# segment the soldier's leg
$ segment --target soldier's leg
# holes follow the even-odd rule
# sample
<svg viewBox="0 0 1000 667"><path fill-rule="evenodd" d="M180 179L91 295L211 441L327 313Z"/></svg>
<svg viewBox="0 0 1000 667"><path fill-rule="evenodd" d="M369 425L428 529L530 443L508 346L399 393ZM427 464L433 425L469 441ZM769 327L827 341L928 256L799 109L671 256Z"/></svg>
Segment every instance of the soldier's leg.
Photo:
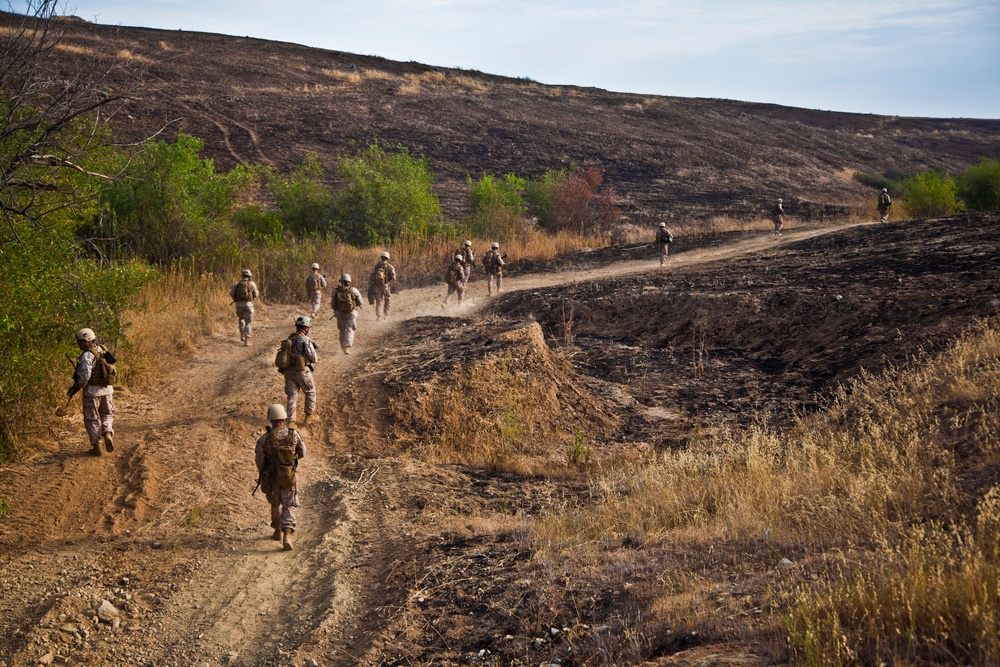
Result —
<svg viewBox="0 0 1000 667"><path fill-rule="evenodd" d="M495 279L495 275L490 271L487 275L487 282L488 296L492 296L493 291L493 287Z"/></svg>
<svg viewBox="0 0 1000 667"><path fill-rule="evenodd" d="M347 315L344 331L344 339L343 343L345 350L353 346L355 331L357 327L357 321L358 311L356 310Z"/></svg>
<svg viewBox="0 0 1000 667"><path fill-rule="evenodd" d="M266 496L270 504L270 524L272 528L279 530L281 529L281 524L282 508L280 494L279 492L271 492L273 493Z"/></svg>
<svg viewBox="0 0 1000 667"><path fill-rule="evenodd" d="M113 425L114 409L112 393L105 396L101 396L98 408L99 415L101 419L101 431L103 435L106 449L109 453L114 450L114 443L113 439L114 431Z"/></svg>
<svg viewBox="0 0 1000 667"><path fill-rule="evenodd" d="M383 291L383 302L382 315L385 319L389 316L391 307L391 291L390 286L386 285Z"/></svg>
<svg viewBox="0 0 1000 667"><path fill-rule="evenodd" d="M314 379L311 372L307 370L301 373L300 384L305 397L305 413L307 417L315 412L316 404L316 389Z"/></svg>
<svg viewBox="0 0 1000 667"><path fill-rule="evenodd" d="M314 318L320 309L322 298L322 294L320 290L314 290L312 296L312 315Z"/></svg>
<svg viewBox="0 0 1000 667"><path fill-rule="evenodd" d="M90 397L83 395L83 416L85 428L92 448L97 455L100 455L101 425L102 418L99 412L99 408L101 397Z"/></svg>
<svg viewBox="0 0 1000 667"><path fill-rule="evenodd" d="M471 266L465 266L463 269L463 274L462 283L463 289L467 285L471 272Z"/></svg>
<svg viewBox="0 0 1000 667"><path fill-rule="evenodd" d="M383 304L384 300L384 296L380 292L375 292L373 295L376 318L381 320L384 310Z"/></svg>
<svg viewBox="0 0 1000 667"><path fill-rule="evenodd" d="M660 261L660 265L664 265L668 252L668 245L660 243L660 253L659 257Z"/></svg>
<svg viewBox="0 0 1000 667"><path fill-rule="evenodd" d="M280 491L280 500L281 508L279 520L279 525L282 530L294 530L296 526L296 508L300 505L296 489L284 489Z"/></svg>
<svg viewBox="0 0 1000 667"><path fill-rule="evenodd" d="M462 303L464 296L465 287L464 284L459 283L456 287L457 299L458 303Z"/></svg>
<svg viewBox="0 0 1000 667"><path fill-rule="evenodd" d="M244 329L245 325L242 312L242 307L238 306L236 308L236 314L238 321L238 330L241 343L245 338L245 333Z"/></svg>
<svg viewBox="0 0 1000 667"><path fill-rule="evenodd" d="M456 289L454 285L448 285L446 295L443 302L444 305L447 305L449 300Z"/></svg>
<svg viewBox="0 0 1000 667"><path fill-rule="evenodd" d="M502 279L503 275L501 270L496 273L496 290L498 294L501 290L502 283Z"/></svg>
<svg viewBox="0 0 1000 667"><path fill-rule="evenodd" d="M297 397L299 390L299 386L296 380L295 373L289 371L284 373L285 381L286 404L287 420L295 420L295 413L297 406Z"/></svg>

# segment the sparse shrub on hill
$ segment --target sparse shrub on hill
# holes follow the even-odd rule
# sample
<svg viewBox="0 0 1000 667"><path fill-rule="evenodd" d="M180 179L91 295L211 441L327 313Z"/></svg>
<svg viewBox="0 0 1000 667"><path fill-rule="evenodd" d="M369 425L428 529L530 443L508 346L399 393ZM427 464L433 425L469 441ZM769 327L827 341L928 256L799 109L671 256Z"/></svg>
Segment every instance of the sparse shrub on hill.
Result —
<svg viewBox="0 0 1000 667"><path fill-rule="evenodd" d="M101 192L101 211L81 233L88 237L87 242L110 259L142 258L161 266L181 257L196 256L206 268L230 262L238 249L238 234L228 219L236 205L239 192L250 181L251 170L239 166L227 174L216 173L213 161L198 157L203 145L197 138L179 134L174 143L160 142L150 145L132 161L126 177L117 180Z"/></svg>
<svg viewBox="0 0 1000 667"><path fill-rule="evenodd" d="M537 179L528 183L525 190L525 199L528 203L530 213L537 218L539 226L549 231L570 231L583 236L605 234L620 216L613 189L599 190L603 180L603 173L596 166L586 169L550 170Z"/></svg>
<svg viewBox="0 0 1000 667"><path fill-rule="evenodd" d="M1000 211L1000 161L984 158L976 164L966 169L959 177L957 183L957 191L966 208L973 211Z"/></svg>
<svg viewBox="0 0 1000 667"><path fill-rule="evenodd" d="M445 231L438 197L433 190L433 178L428 160L423 157L413 157L404 146L373 144L352 154L341 156L338 160L338 172L347 184L336 198L337 235L347 242L362 246L391 243L400 238L417 240L430 238Z"/></svg>
<svg viewBox="0 0 1000 667"><path fill-rule="evenodd" d="M469 176L467 180L470 190L470 204L472 212L466 222L468 229L474 234L506 243L515 238L523 238L534 223L527 218L527 205L523 197L527 181L513 174L507 174L501 177L487 174L477 181L473 181Z"/></svg>
<svg viewBox="0 0 1000 667"><path fill-rule="evenodd" d="M954 180L948 175L938 171L925 171L912 176L905 182L905 197L904 208L909 218L925 218L938 217L955 213L960 211L961 207Z"/></svg>

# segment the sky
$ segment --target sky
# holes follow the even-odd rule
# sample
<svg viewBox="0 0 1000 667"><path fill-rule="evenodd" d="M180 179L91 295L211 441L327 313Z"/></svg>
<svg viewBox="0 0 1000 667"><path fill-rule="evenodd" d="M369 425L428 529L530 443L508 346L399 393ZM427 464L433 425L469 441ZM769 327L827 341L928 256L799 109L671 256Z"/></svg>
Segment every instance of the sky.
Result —
<svg viewBox="0 0 1000 667"><path fill-rule="evenodd" d="M985 118L1000 119L1000 0L273 0L65 0L64 11L99 24L210 32L291 42L308 46L530 79L547 84L590 86L621 92L744 100L816 109L907 116ZM25 0L9 0L15 11L23 11Z"/></svg>

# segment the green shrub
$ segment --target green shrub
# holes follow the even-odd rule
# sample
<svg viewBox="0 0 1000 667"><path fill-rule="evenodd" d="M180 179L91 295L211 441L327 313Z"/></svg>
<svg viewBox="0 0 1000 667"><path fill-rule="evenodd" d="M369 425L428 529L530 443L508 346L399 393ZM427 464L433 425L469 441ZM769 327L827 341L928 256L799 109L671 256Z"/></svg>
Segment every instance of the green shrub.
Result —
<svg viewBox="0 0 1000 667"><path fill-rule="evenodd" d="M854 172L853 179L860 183L879 191L886 188L891 194L905 192L905 185L908 175L901 172L890 172L886 174L880 174L868 172Z"/></svg>
<svg viewBox="0 0 1000 667"><path fill-rule="evenodd" d="M906 181L904 209L910 218L925 218L938 217L955 213L961 209L954 180L944 173L937 171L928 171L915 174Z"/></svg>
<svg viewBox="0 0 1000 667"><path fill-rule="evenodd" d="M272 194L278 209L278 217L284 229L300 236L317 233L324 237L332 230L335 205L335 198L333 193L325 183L325 170L315 154L310 154L302 164L286 177L279 175L273 171L269 172L269 180Z"/></svg>
<svg viewBox="0 0 1000 667"><path fill-rule="evenodd" d="M284 238L284 226L277 212L265 210L256 203L234 211L231 216L231 220L247 237L254 245L272 245L282 243Z"/></svg>
<svg viewBox="0 0 1000 667"><path fill-rule="evenodd" d="M338 172L347 185L337 196L337 233L344 241L365 247L389 243L402 238L413 240L425 239L444 233L440 204L433 190L433 178L428 159L413 157L405 147L397 145L384 146L373 144L353 154L341 156L338 160Z"/></svg>
<svg viewBox="0 0 1000 667"><path fill-rule="evenodd" d="M967 208L974 211L1000 211L1000 161L984 158L975 165L968 168L959 176L957 184L957 192Z"/></svg>
<svg viewBox="0 0 1000 667"><path fill-rule="evenodd" d="M470 206L473 211L465 223L472 234L486 238L493 238L505 242L523 235L532 224L526 218L527 205L523 197L526 184L526 180L510 173L498 178L488 174L478 181L467 178L470 191Z"/></svg>

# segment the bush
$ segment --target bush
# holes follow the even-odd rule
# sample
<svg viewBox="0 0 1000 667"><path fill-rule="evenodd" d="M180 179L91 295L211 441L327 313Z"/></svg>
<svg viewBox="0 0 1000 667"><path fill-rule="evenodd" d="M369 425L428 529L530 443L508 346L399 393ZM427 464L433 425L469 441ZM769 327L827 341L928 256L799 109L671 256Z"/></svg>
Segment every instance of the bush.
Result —
<svg viewBox="0 0 1000 667"><path fill-rule="evenodd" d="M568 170L548 171L537 180L528 183L525 189L525 198L529 205L529 211L537 218L539 226L550 231L571 231L582 236L605 233L619 218L619 211L613 189L602 193L598 190L603 180L603 174L597 167L584 170L573 168Z"/></svg>
<svg viewBox="0 0 1000 667"><path fill-rule="evenodd" d="M955 213L961 209L954 180L944 173L937 171L928 171L915 174L906 181L904 209L910 218L927 218L938 217Z"/></svg>
<svg viewBox="0 0 1000 667"><path fill-rule="evenodd" d="M366 247L378 244L389 244L401 238L416 240L426 239L444 232L439 201L433 190L433 178L428 160L424 157L414 158L405 147L373 144L351 155L342 156L338 161L338 172L346 182L346 188L338 195L336 205L338 235L345 241Z"/></svg>
<svg viewBox="0 0 1000 667"><path fill-rule="evenodd" d="M968 168L958 177L957 190L967 209L975 211L1000 211L1000 161L984 158L978 163Z"/></svg>
<svg viewBox="0 0 1000 667"><path fill-rule="evenodd" d="M306 161L285 178L274 172L269 172L269 180L273 196L278 209L278 217L283 228L300 236L315 233L325 236L332 230L335 204L335 197L324 182L325 172L316 154L306 157Z"/></svg>
<svg viewBox="0 0 1000 667"><path fill-rule="evenodd" d="M465 223L472 234L488 238L494 238L504 243L516 238L522 238L533 225L526 216L527 206L523 196L526 185L526 180L510 173L498 178L488 174L478 181L473 181L470 176L467 180L470 190L470 206L473 211Z"/></svg>

